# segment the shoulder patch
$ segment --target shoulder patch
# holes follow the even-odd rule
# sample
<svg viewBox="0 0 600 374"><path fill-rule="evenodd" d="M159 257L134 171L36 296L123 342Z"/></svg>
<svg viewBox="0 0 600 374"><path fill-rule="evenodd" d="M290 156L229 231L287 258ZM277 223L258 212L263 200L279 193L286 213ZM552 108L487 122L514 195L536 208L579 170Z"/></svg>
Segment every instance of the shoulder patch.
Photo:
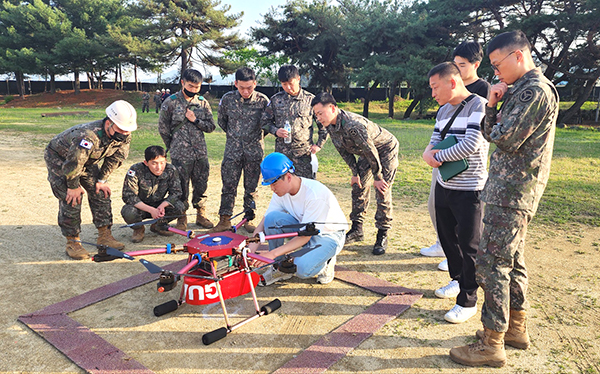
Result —
<svg viewBox="0 0 600 374"><path fill-rule="evenodd" d="M198 98L199 100L204 101L205 99L203 96L199 95Z"/></svg>
<svg viewBox="0 0 600 374"><path fill-rule="evenodd" d="M176 94L173 94L169 96L170 99L175 100L177 98Z"/></svg>
<svg viewBox="0 0 600 374"><path fill-rule="evenodd" d="M93 144L94 143L86 139L82 139L79 144L80 147L90 150L92 148Z"/></svg>
<svg viewBox="0 0 600 374"><path fill-rule="evenodd" d="M133 169L129 169L127 173L127 175L131 177L135 177L136 173Z"/></svg>
<svg viewBox="0 0 600 374"><path fill-rule="evenodd" d="M529 88L528 88L521 92L519 96L519 101L526 103L532 100L532 99L535 95L533 90Z"/></svg>

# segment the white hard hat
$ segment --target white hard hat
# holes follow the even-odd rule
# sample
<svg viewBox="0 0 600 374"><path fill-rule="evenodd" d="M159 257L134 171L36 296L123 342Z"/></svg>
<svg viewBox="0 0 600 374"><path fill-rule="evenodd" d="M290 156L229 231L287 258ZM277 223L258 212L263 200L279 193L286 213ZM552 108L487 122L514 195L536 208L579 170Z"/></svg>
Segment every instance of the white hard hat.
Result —
<svg viewBox="0 0 600 374"><path fill-rule="evenodd" d="M166 89L166 92L170 92L170 89Z"/></svg>
<svg viewBox="0 0 600 374"><path fill-rule="evenodd" d="M137 114L135 108L131 104L126 101L122 100L117 100L110 105L106 109L106 113L109 119L117 125L121 130L129 132L137 130L137 122L136 124Z"/></svg>
<svg viewBox="0 0 600 374"><path fill-rule="evenodd" d="M161 91L157 89L156 92L158 93L162 92Z"/></svg>
<svg viewBox="0 0 600 374"><path fill-rule="evenodd" d="M162 92L165 92L165 90L166 89L162 88Z"/></svg>

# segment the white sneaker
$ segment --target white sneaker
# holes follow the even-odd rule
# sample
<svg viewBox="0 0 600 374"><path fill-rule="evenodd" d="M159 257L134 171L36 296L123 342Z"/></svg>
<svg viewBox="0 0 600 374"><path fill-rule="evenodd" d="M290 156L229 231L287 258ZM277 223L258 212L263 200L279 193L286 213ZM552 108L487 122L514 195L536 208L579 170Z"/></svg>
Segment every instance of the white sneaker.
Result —
<svg viewBox="0 0 600 374"><path fill-rule="evenodd" d="M446 259L444 260L438 264L438 270L448 272L449 270L448 264L448 260Z"/></svg>
<svg viewBox="0 0 600 374"><path fill-rule="evenodd" d="M477 306L471 307L463 307L457 304L452 308L452 309L445 314L444 319L451 323L462 323L466 321L472 317L477 313Z"/></svg>
<svg viewBox="0 0 600 374"><path fill-rule="evenodd" d="M431 257L445 257L445 255L441 245L438 240L438 242L437 242L431 246L426 248L422 248L419 253L424 256Z"/></svg>
<svg viewBox="0 0 600 374"><path fill-rule="evenodd" d="M335 273L334 270L336 262L336 256L334 256L328 261L323 269L317 275L317 283L322 284L327 284L333 281Z"/></svg>
<svg viewBox="0 0 600 374"><path fill-rule="evenodd" d="M435 291L435 295L439 298L443 298L444 299L457 297L460 292L460 287L458 281L454 280L451 280L447 285L440 288Z"/></svg>
<svg viewBox="0 0 600 374"><path fill-rule="evenodd" d="M268 286L276 282L286 280L291 278L294 275L289 273L284 273L278 270L276 270L271 266L263 273L258 284L260 286Z"/></svg>

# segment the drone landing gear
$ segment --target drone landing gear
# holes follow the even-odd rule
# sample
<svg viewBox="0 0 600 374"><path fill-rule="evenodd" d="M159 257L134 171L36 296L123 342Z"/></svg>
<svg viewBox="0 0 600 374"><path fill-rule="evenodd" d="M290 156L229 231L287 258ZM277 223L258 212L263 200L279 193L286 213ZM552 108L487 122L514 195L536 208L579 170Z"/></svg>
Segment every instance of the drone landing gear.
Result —
<svg viewBox="0 0 600 374"><path fill-rule="evenodd" d="M157 317L164 315L173 311L177 310L180 304L177 300L172 300L157 306L154 309L154 315Z"/></svg>
<svg viewBox="0 0 600 374"><path fill-rule="evenodd" d="M275 299L269 303L265 305L261 308L259 313L240 322L228 328L224 327L220 328L208 333L204 334L202 338L203 345L209 345L213 343L226 337L227 334L249 322L262 316L268 315L270 313L275 311L281 307L281 302L279 299Z"/></svg>

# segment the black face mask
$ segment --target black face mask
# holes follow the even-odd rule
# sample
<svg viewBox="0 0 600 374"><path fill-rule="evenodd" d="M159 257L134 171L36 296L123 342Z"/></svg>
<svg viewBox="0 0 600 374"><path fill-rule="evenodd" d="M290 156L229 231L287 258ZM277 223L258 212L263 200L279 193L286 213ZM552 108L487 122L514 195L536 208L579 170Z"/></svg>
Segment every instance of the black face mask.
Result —
<svg viewBox="0 0 600 374"><path fill-rule="evenodd" d="M127 140L128 135L123 134L115 131L113 135L110 135L110 138L118 142L123 142ZM113 126L115 125L111 125L111 127ZM114 132L114 127L113 130Z"/></svg>
<svg viewBox="0 0 600 374"><path fill-rule="evenodd" d="M183 93L188 97L193 98L197 95L200 93L196 93L186 90L188 89L183 88Z"/></svg>

